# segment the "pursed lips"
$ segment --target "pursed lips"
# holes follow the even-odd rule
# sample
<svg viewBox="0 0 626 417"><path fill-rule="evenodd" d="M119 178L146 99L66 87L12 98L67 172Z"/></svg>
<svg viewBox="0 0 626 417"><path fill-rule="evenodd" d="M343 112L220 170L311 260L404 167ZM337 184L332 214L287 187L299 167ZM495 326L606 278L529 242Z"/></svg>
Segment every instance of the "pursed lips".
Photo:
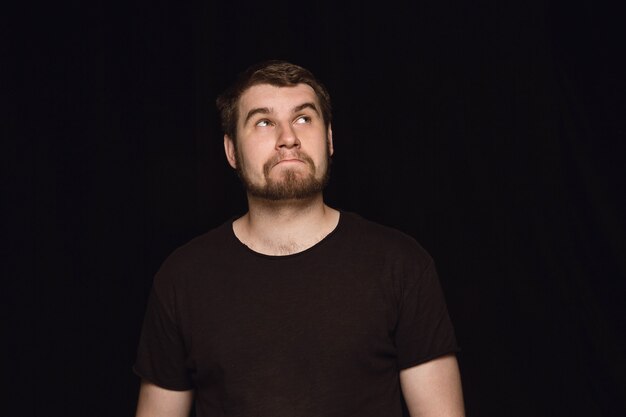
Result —
<svg viewBox="0 0 626 417"><path fill-rule="evenodd" d="M300 159L296 158L288 158L280 160L276 163L278 164L286 162L304 162Z"/></svg>
<svg viewBox="0 0 626 417"><path fill-rule="evenodd" d="M267 175L272 168L279 165L283 163L288 164L293 163L291 164L300 163L307 165L314 166L313 160L307 155L303 153L295 154L277 155L269 161L264 165L264 171Z"/></svg>
<svg viewBox="0 0 626 417"><path fill-rule="evenodd" d="M274 163L274 166L284 163L303 163L306 161L298 157L292 156L290 157L285 157L280 159Z"/></svg>

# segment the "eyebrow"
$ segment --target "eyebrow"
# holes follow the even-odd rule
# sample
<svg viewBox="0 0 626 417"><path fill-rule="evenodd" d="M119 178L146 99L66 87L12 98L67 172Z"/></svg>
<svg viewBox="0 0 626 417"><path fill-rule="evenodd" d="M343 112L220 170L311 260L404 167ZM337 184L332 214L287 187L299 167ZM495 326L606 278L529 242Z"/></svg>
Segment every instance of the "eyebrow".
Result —
<svg viewBox="0 0 626 417"><path fill-rule="evenodd" d="M319 117L319 112L315 104L310 102L307 102L293 108L292 112L295 113L299 112L306 108L309 108L315 111L315 112Z"/></svg>
<svg viewBox="0 0 626 417"><path fill-rule="evenodd" d="M248 112L244 121L244 126L255 114L270 114L273 110L267 107L260 107L258 108L253 108ZM306 108L310 108L319 116L320 114L315 104L310 102L306 102L297 106L292 109L292 113L296 113L301 111Z"/></svg>
<svg viewBox="0 0 626 417"><path fill-rule="evenodd" d="M244 126L247 122L251 118L256 114L270 114L271 110L270 109L266 107L261 107L263 108L254 108L252 109L248 112L244 121Z"/></svg>

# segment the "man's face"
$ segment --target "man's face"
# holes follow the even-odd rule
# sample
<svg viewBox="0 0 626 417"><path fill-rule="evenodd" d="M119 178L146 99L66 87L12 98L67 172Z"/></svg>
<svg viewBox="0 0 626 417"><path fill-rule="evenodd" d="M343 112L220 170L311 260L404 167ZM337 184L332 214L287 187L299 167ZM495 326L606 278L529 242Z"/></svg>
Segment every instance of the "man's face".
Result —
<svg viewBox="0 0 626 417"><path fill-rule="evenodd" d="M229 162L237 171L248 193L254 197L271 200L303 199L321 193L328 180L330 159L333 151L331 129L325 127L317 97L313 89L304 83L291 87L278 87L267 84L260 84L247 89L239 100L236 144L225 136L225 149Z"/></svg>

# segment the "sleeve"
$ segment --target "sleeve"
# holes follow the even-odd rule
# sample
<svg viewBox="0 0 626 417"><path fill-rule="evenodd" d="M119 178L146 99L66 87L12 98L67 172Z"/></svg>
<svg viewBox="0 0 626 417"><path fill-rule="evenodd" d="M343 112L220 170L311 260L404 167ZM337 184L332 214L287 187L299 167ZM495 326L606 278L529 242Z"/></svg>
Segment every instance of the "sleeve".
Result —
<svg viewBox="0 0 626 417"><path fill-rule="evenodd" d="M415 267L409 268L405 271L414 276L404 282L409 282L402 294L395 336L399 369L405 369L428 361L449 353L454 353L460 350L456 338L453 326L449 316L444 296L434 263L431 259L427 266L420 271Z"/></svg>
<svg viewBox="0 0 626 417"><path fill-rule="evenodd" d="M174 287L164 285L158 274L149 296L138 346L136 360L132 368L135 374L163 388L182 391L192 389L193 385L189 371L186 366L186 352L182 336L176 318L175 298Z"/></svg>

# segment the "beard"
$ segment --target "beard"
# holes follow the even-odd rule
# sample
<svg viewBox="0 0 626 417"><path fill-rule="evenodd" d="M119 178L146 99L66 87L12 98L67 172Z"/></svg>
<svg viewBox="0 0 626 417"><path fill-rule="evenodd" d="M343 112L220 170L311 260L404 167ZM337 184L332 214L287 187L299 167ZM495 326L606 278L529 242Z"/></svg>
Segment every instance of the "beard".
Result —
<svg viewBox="0 0 626 417"><path fill-rule="evenodd" d="M303 161L310 169L308 173L302 173L301 170L287 169L280 173L280 178L276 179L270 178L270 171L275 164L281 160L281 156L278 155L266 162L263 167L264 184L256 184L251 181L245 170L243 161L238 151L236 149L236 171L247 193L251 196L258 198L272 201L291 200L303 200L314 196L322 192L328 183L330 175L331 155L327 146L325 170L319 178L315 176L316 171L314 161L307 155L298 151L294 156Z"/></svg>

